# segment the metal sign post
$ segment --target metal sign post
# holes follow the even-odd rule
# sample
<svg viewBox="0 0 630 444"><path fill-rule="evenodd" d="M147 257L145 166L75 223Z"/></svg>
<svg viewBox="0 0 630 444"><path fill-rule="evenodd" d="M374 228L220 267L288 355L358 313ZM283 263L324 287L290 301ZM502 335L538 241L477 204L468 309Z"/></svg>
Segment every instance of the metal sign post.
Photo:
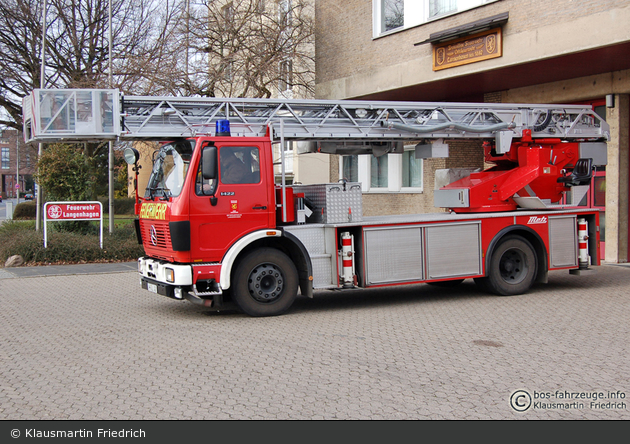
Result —
<svg viewBox="0 0 630 444"><path fill-rule="evenodd" d="M44 247L47 248L47 223L50 221L81 221L86 220L88 221L99 220L100 230L100 240L99 244L101 249L103 248L103 214L101 202L95 201L83 201L81 202L47 202L44 206Z"/></svg>

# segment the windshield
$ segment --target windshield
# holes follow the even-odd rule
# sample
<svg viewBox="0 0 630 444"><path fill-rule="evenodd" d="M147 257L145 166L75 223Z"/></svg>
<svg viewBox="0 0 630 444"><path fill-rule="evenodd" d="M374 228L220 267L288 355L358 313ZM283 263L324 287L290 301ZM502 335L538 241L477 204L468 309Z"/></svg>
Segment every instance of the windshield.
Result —
<svg viewBox="0 0 630 444"><path fill-rule="evenodd" d="M194 141L190 140L185 140L171 143L164 145L155 154L153 169L149 180L145 194L145 198L152 198L157 197L164 198L177 197L181 192L191 159L194 146Z"/></svg>

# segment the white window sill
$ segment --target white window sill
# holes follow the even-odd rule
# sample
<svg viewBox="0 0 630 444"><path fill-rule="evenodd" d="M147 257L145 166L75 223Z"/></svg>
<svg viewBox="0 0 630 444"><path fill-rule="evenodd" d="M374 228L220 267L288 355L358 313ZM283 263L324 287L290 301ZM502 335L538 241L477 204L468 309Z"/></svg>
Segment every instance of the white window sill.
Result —
<svg viewBox="0 0 630 444"><path fill-rule="evenodd" d="M371 189L367 191L363 191L363 194L423 194L423 190L417 189L402 189L398 191L392 191L385 189Z"/></svg>

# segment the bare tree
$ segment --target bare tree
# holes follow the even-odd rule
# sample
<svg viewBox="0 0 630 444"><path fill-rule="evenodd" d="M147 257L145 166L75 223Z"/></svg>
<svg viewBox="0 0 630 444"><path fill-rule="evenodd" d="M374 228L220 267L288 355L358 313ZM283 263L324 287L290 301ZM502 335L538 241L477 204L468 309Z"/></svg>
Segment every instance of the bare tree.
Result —
<svg viewBox="0 0 630 444"><path fill-rule="evenodd" d="M108 10L109 0L48 0L46 60L46 86L71 88L94 87L107 87L109 55L108 42L109 17ZM151 0L112 0L114 86L126 92L145 91L150 87L144 74L156 70L155 62L170 56L166 53L171 50L168 39L182 14L177 5L181 4L182 0L170 0L158 2ZM21 130L21 98L40 85L42 24L41 0L0 0L0 106L0 123Z"/></svg>
<svg viewBox="0 0 630 444"><path fill-rule="evenodd" d="M292 89L305 96L313 93L314 77L314 5L312 0L282 0L278 1L252 0L201 0L201 7L190 8L190 15L180 22L180 35L186 36L178 41L187 45L177 52L182 59L171 65L174 71L164 88L170 93L184 95L236 97L266 97Z"/></svg>
<svg viewBox="0 0 630 444"><path fill-rule="evenodd" d="M113 26L113 48L112 57L114 85L126 94L153 94L193 96L267 97L287 91L295 91L303 97L312 93L314 81L314 0L112 0ZM108 86L108 0L48 0L46 64L46 87L84 88ZM42 21L42 0L0 0L0 124L21 129L22 120L21 98L40 85Z"/></svg>

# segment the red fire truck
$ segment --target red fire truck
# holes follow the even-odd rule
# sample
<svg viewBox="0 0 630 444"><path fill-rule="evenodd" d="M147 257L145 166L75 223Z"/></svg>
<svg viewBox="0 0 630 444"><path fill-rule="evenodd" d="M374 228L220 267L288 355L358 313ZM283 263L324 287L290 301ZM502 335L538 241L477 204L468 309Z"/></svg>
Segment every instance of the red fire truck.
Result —
<svg viewBox="0 0 630 444"><path fill-rule="evenodd" d="M152 172L145 192L136 198L137 232L147 254L138 261L142 289L219 310L230 300L251 316L279 315L290 308L299 292L311 299L315 289L349 289L427 283L451 287L471 277L482 289L501 295L523 294L536 282L546 282L549 270L567 270L575 275L599 262L599 211L557 204L566 191L587 187L596 165L605 165L609 126L587 106L567 105L492 104L147 97L122 97L117 90L36 90L24 100L24 132L27 142L106 140L158 140L163 142L154 155ZM415 144L415 158L446 157L449 139L482 140L486 162L495 166L480 172L446 171L444 177L453 176L434 191L435 205L448 211L424 214L363 217L361 184L344 180L327 184L286 185L284 167L285 144L299 140L300 151L342 155L402 153L403 145ZM124 154L137 173L138 151L129 147ZM282 180L276 184L274 165L280 163Z"/></svg>

